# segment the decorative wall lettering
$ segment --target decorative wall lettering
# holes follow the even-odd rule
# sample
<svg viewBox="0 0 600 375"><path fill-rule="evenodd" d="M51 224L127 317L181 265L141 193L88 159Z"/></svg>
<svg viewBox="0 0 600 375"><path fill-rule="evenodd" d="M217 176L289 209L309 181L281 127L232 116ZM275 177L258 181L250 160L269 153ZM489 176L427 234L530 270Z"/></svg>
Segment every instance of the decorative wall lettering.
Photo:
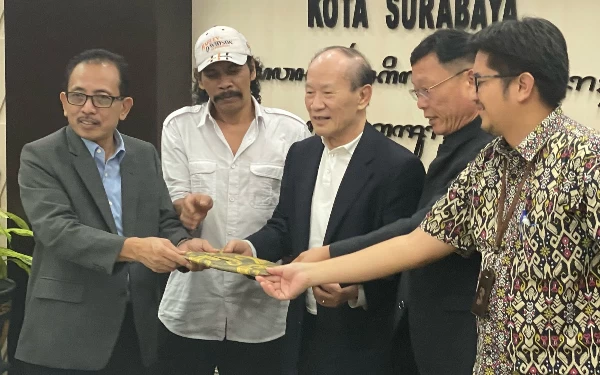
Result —
<svg viewBox="0 0 600 375"><path fill-rule="evenodd" d="M581 76L570 76L569 82L576 84L574 89L570 84L566 87L570 90L581 91L585 82L589 83L588 90L591 92L595 91L600 94L600 86L595 90L597 84L599 80L595 77L591 76L587 76L582 78ZM597 106L600 107L600 102Z"/></svg>
<svg viewBox="0 0 600 375"><path fill-rule="evenodd" d="M397 66L398 58L393 56L388 56L386 57L385 57L382 63L382 66L387 69L393 69ZM354 45L356 44L354 43L353 43Z"/></svg>
<svg viewBox="0 0 600 375"><path fill-rule="evenodd" d="M372 125L387 137L390 138L391 136L402 138L406 132L407 138L412 138L417 135L417 140L414 152L415 155L421 158L423 153L425 140L427 135L426 131L431 133L430 139L434 140L436 138L436 134L432 130L432 126L414 125L396 125L390 124L376 123Z"/></svg>
<svg viewBox="0 0 600 375"><path fill-rule="evenodd" d="M257 76L259 80L274 80L287 81L285 80L294 81L300 81L304 80L306 76L306 71L302 68L279 68L281 67L271 68L268 67L263 69L257 67Z"/></svg>
<svg viewBox="0 0 600 375"><path fill-rule="evenodd" d="M375 82L383 84L400 84L404 85L408 83L412 71L404 71L392 70L397 66L398 58L394 56L388 56L383 59L382 66L387 69L379 71L373 71ZM302 68L297 68L267 67L263 69L259 68L257 70L257 75L258 79L268 81L272 80L287 81L302 81L306 79L306 71ZM354 46L355 42L351 45Z"/></svg>
<svg viewBox="0 0 600 375"><path fill-rule="evenodd" d="M433 12L437 1L433 0L386 0L387 8L390 13L386 17L386 23L389 29L397 29L402 18L402 26L406 29L412 29L415 27L418 14L418 26L420 29L463 28L469 27L474 30L479 27L486 28L488 24L486 0L475 0L473 8L472 15L469 12L469 0L455 0L455 13L453 18L450 0L439 0L437 10L437 17L434 24ZM516 0L506 0L502 20L517 19ZM492 12L492 23L499 21L500 10L503 0L487 0ZM397 4L401 2L401 9Z"/></svg>
<svg viewBox="0 0 600 375"><path fill-rule="evenodd" d="M423 154L425 141L427 135L426 132L431 132L430 140L436 140L436 134L432 130L432 126L414 125L396 125L390 124L376 123L372 126L390 139L391 136L402 138L406 132L407 138L411 139L415 136L417 136L417 141L413 152L417 157L421 158ZM307 121L306 124L310 132L313 133L313 126L311 121Z"/></svg>
<svg viewBox="0 0 600 375"><path fill-rule="evenodd" d="M407 84L411 71L404 71L400 72L396 70L392 70L397 67L398 58L394 56L388 56L383 59L382 66L389 70L383 70L379 72L373 71L376 78L376 82L380 83L393 84Z"/></svg>
<svg viewBox="0 0 600 375"><path fill-rule="evenodd" d="M373 71L375 79L375 83L393 85L404 85L408 84L412 71L401 71L395 70L398 63L398 57L390 55L385 57L382 62L383 71ZM287 81L302 81L306 79L306 70L302 68L277 67L273 68L268 67L263 69L257 68L257 76L259 80L268 81L272 80ZM600 80L593 76L570 76L568 89L578 91L586 88L591 92L595 91L600 94ZM351 48L355 47L356 43L352 43ZM490 0L493 1L501 1L499 0ZM600 102L597 106L600 107Z"/></svg>
<svg viewBox="0 0 600 375"><path fill-rule="evenodd" d="M463 28L470 28L474 30L480 27L484 28L488 26L487 8L491 9L492 23L500 20L500 11L504 3L502 20L517 19L517 13L516 0L474 0L472 13L469 8L470 0L454 0L454 16L452 13L451 0L378 0L385 3L389 12L385 19L388 29L397 29L401 19L403 28L408 29L414 29L417 24L420 29ZM368 14L365 0L308 0L308 28L336 28L341 13L344 28L368 28ZM435 21L433 14L437 8Z"/></svg>
<svg viewBox="0 0 600 375"><path fill-rule="evenodd" d="M385 71L375 72L376 76L376 82L380 83L393 84L407 84L411 71L405 71L399 72L395 70L391 71L387 70Z"/></svg>
<svg viewBox="0 0 600 375"><path fill-rule="evenodd" d="M337 24L339 13L339 0L308 0L308 27L313 28L316 26L320 28L326 27L330 28L334 28ZM346 29L350 27L350 15L352 12L352 28L357 28L361 26L368 29L368 17L366 5L366 0L342 0L343 4L343 25ZM354 8L351 12L351 3L354 3Z"/></svg>

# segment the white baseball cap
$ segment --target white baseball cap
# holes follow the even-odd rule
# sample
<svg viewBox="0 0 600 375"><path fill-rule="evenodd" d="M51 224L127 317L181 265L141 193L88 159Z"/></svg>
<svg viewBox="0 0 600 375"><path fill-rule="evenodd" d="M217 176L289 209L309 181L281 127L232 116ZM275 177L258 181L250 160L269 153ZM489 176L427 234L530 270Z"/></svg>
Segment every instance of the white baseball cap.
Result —
<svg viewBox="0 0 600 375"><path fill-rule="evenodd" d="M218 61L229 61L239 65L244 65L247 61L247 57L252 55L250 47L245 37L239 32L231 27L223 26L215 26L203 33L198 39L195 45L195 58L198 72L202 71L207 66L212 63Z"/></svg>

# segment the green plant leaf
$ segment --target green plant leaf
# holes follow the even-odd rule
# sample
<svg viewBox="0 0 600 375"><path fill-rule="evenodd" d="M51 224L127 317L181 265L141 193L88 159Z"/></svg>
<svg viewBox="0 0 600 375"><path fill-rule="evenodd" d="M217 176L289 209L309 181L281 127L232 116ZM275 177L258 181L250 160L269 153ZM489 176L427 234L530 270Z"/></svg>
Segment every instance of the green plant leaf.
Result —
<svg viewBox="0 0 600 375"><path fill-rule="evenodd" d="M0 237L5 236L9 247L13 235L33 237L33 234L26 222L18 216L0 209L0 219L11 219L19 228L5 228L0 225ZM22 254L11 249L3 247L0 247L0 257L6 257L7 260L12 262L29 273L32 265L32 257L28 255ZM6 262L2 259L0 259L0 278L6 278Z"/></svg>
<svg viewBox="0 0 600 375"><path fill-rule="evenodd" d="M1 225L0 228L0 234L6 237L9 244L11 241L12 237L10 233L4 228Z"/></svg>
<svg viewBox="0 0 600 375"><path fill-rule="evenodd" d="M23 219L16 215L9 212L5 212L5 213L12 221L16 223L19 228L23 229L30 230L30 228L27 223Z"/></svg>
<svg viewBox="0 0 600 375"><path fill-rule="evenodd" d="M30 266L31 266L32 261L32 257L28 255L22 254L13 250L6 248L0 247L0 256L5 256L10 260L17 259L21 261Z"/></svg>
<svg viewBox="0 0 600 375"><path fill-rule="evenodd" d="M14 228L9 228L5 230L7 231L7 232L16 234L21 236L25 236L32 237L33 235L32 231L28 229Z"/></svg>

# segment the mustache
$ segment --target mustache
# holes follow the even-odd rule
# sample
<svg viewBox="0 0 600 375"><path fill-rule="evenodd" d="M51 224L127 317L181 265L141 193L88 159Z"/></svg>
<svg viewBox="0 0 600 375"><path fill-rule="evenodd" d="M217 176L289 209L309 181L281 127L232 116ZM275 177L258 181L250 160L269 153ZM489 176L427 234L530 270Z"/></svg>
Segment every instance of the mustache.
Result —
<svg viewBox="0 0 600 375"><path fill-rule="evenodd" d="M84 116L77 118L77 121L80 122L82 121L91 122L94 124L98 124L100 122L96 119L91 117L87 117Z"/></svg>
<svg viewBox="0 0 600 375"><path fill-rule="evenodd" d="M225 99L236 97L242 98L242 94L240 93L242 92L230 90L232 91L227 91L215 96L213 99L214 103L215 102Z"/></svg>

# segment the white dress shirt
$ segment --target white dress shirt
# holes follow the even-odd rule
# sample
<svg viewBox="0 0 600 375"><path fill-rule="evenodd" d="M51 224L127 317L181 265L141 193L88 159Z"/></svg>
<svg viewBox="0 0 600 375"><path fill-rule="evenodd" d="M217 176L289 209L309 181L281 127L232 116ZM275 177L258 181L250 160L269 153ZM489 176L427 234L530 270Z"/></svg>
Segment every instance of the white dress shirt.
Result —
<svg viewBox="0 0 600 375"><path fill-rule="evenodd" d="M313 194L311 206L310 230L309 241L309 249L315 247L322 247L332 209L340 185L355 150L362 136L362 132L358 137L346 144L330 150L323 140L325 146L322 155ZM363 285L358 285L358 296L357 300L351 300L347 302L351 308L362 307L367 310L367 303ZM311 287L306 292L306 306L308 311L313 315L317 315L317 304ZM254 257L257 257L257 251L252 242L245 240L250 246Z"/></svg>
<svg viewBox="0 0 600 375"><path fill-rule="evenodd" d="M260 229L270 217L278 202L281 179L286 155L292 144L310 135L304 122L298 117L284 110L263 107L254 100L255 117L244 137L237 153L233 154L219 127L210 114L208 103L183 108L169 115L164 123L162 139L162 160L164 176L173 202L191 193L209 194L213 200L213 206L196 235L207 240L216 248L221 248L231 239L244 238ZM159 310L159 318L170 331L183 337L208 340L229 340L250 343L266 342L282 336L285 332L286 317L288 303L269 298L256 282L242 275L209 269L201 272L171 272Z"/></svg>
<svg viewBox="0 0 600 375"><path fill-rule="evenodd" d="M310 227L309 248L318 247L322 246L328 225L331 212L341 182L349 164L352 156L360 140L362 132L358 137L346 144L330 150L324 141L325 146L322 155L314 189L311 208ZM306 301L307 309L311 314L317 315L317 305L313 293L312 288L309 288L306 295ZM366 307L366 300L363 287L359 285L359 297L357 301L349 301L349 305L354 308L360 306Z"/></svg>

